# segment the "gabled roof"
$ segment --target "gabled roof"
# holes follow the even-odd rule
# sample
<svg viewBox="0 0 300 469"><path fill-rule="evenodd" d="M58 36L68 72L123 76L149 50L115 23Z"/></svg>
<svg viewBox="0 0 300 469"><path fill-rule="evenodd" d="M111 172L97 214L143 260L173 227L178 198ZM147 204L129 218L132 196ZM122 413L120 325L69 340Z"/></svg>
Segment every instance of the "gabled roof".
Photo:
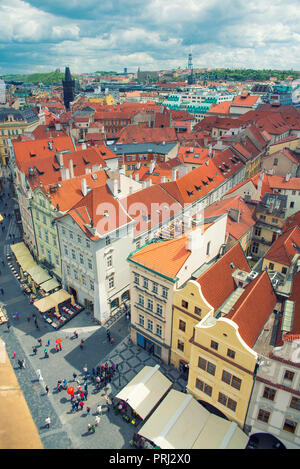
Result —
<svg viewBox="0 0 300 469"><path fill-rule="evenodd" d="M200 284L203 295L209 304L216 310L222 305L232 292L236 289L236 285L232 275L235 270L239 269L250 273L251 270L243 250L239 242L238 242L200 276L196 281Z"/></svg>
<svg viewBox="0 0 300 469"><path fill-rule="evenodd" d="M300 229L300 210L298 211L286 219L284 224L283 229L284 232L295 226L298 226Z"/></svg>
<svg viewBox="0 0 300 469"><path fill-rule="evenodd" d="M210 115L211 114L222 114L229 115L230 110L230 106L232 102L231 100L229 101L224 101L218 104L213 104L211 108L209 109L208 110L206 114Z"/></svg>
<svg viewBox="0 0 300 469"><path fill-rule="evenodd" d="M215 202L208 207L204 209L204 213L205 217L211 217L225 213L228 213L227 221L227 225L226 232L232 237L237 240L238 240L247 233L254 226L255 222L250 209L241 196L235 196ZM238 221L230 215L234 213L238 214Z"/></svg>
<svg viewBox="0 0 300 469"><path fill-rule="evenodd" d="M32 155L35 155L34 158L42 157L47 156L53 156L56 151L64 151L69 150L73 152L75 149L71 137L65 135L57 137L50 139L50 138L35 140L31 140L28 142L22 142L14 141L12 142L17 163L19 162L32 161L33 159ZM52 145L52 149L49 148L48 143L50 141Z"/></svg>
<svg viewBox="0 0 300 469"><path fill-rule="evenodd" d="M273 288L266 270L255 279L246 286L244 291L229 313L225 317L235 322L238 326L238 332L249 347L253 347L270 315L272 313L277 301Z"/></svg>
<svg viewBox="0 0 300 469"><path fill-rule="evenodd" d="M83 198L82 189L82 179L86 179L86 184L92 189L96 187L105 185L108 177L103 169L92 174L87 174L60 182L59 185L45 185L44 189L50 196L52 204L55 207L59 206L60 211L64 212L70 209L75 205Z"/></svg>
<svg viewBox="0 0 300 469"><path fill-rule="evenodd" d="M17 166L25 175L31 187L35 187L40 184L45 185L56 183L62 181L62 174L57 156L52 151L52 154L42 157L33 157L29 160L19 162L17 159ZM72 160L73 165L74 177L86 174L87 169L93 170L93 166L99 166L106 167L106 163L100 154L93 146L89 148L84 150L80 150L63 154L64 167L69 169L69 161Z"/></svg>
<svg viewBox="0 0 300 469"><path fill-rule="evenodd" d="M82 230L91 240L95 240L99 239L98 234L94 233L88 229L86 225L93 226L97 231L101 237L105 237L110 234L110 233L132 221L118 201L111 193L106 184L92 189L64 216L70 215L73 219Z"/></svg>
<svg viewBox="0 0 300 469"><path fill-rule="evenodd" d="M251 95L249 93L245 92L241 94L236 96L233 101L232 100L231 106L240 106L251 107L254 105L255 105L259 98L259 96Z"/></svg>
<svg viewBox="0 0 300 469"><path fill-rule="evenodd" d="M136 125L129 125L124 128L120 131L118 142L121 143L133 143L137 142L141 143L148 142L153 142L157 143L162 142L176 142L177 140L175 129L166 127L162 128L155 128L143 127Z"/></svg>
<svg viewBox="0 0 300 469"><path fill-rule="evenodd" d="M288 180L284 177L276 175L268 175L268 183L272 190L277 189L296 190L300 190L300 178L294 177L293 177Z"/></svg>
<svg viewBox="0 0 300 469"><path fill-rule="evenodd" d="M207 159L203 165L191 171L187 174L179 178L175 181L165 183L161 185L167 193L168 193L173 197L182 205L192 203L201 198L215 188L225 181L225 179L221 172L215 165L211 159Z"/></svg>
<svg viewBox="0 0 300 469"><path fill-rule="evenodd" d="M164 221L168 220L177 213L180 213L182 209L179 203L165 191L158 183L154 185L129 195L125 198L120 200L120 203L124 208L131 218L136 220L135 231L135 235L138 235L148 229L154 228Z"/></svg>
<svg viewBox="0 0 300 469"><path fill-rule="evenodd" d="M298 226L294 226L277 238L277 239L265 254L264 258L271 261L288 266L290 266L293 258L295 254L300 253L300 229Z"/></svg>
<svg viewBox="0 0 300 469"><path fill-rule="evenodd" d="M186 234L181 237L170 240L150 243L130 255L127 259L171 279L175 279L178 273L188 258L191 254L191 251L186 249L187 240L187 236Z"/></svg>

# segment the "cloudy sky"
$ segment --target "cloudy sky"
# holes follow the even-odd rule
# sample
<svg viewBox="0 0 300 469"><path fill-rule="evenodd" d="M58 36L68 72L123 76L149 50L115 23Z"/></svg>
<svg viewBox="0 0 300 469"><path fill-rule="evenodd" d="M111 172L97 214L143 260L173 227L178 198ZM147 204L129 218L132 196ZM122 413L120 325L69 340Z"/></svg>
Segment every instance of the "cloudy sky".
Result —
<svg viewBox="0 0 300 469"><path fill-rule="evenodd" d="M26 73L50 71L69 65L73 73L107 70L123 71L124 67L135 73L139 65L142 70L155 70L186 67L188 53L192 51L194 67L228 67L288 69L300 70L300 15L299 0L108 0L0 0L0 74L13 73Z"/></svg>

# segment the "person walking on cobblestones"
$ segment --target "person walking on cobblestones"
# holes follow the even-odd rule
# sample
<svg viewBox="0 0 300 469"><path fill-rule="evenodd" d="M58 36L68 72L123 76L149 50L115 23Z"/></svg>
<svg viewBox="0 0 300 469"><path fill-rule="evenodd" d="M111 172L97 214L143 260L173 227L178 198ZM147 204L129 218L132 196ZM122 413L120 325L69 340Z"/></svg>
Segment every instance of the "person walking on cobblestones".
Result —
<svg viewBox="0 0 300 469"><path fill-rule="evenodd" d="M47 428L50 428L51 421L50 417L47 417L45 420L45 421Z"/></svg>
<svg viewBox="0 0 300 469"><path fill-rule="evenodd" d="M46 394L48 395L50 390L48 385L45 386Z"/></svg>
<svg viewBox="0 0 300 469"><path fill-rule="evenodd" d="M87 414L89 415L91 410L92 409L88 406L86 409Z"/></svg>

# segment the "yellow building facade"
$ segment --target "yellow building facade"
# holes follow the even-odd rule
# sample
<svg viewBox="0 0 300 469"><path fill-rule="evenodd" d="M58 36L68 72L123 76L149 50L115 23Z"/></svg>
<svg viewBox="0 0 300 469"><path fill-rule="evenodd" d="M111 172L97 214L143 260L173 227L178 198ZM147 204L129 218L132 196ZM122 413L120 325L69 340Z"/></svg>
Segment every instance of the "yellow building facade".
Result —
<svg viewBox="0 0 300 469"><path fill-rule="evenodd" d="M254 380L254 375L257 359L257 355L243 340L238 332L238 326L232 321L223 317L217 319L209 314L194 327L194 335L191 341L188 384L187 389L197 400L204 401L214 406L228 418L243 427L244 425Z"/></svg>
<svg viewBox="0 0 300 469"><path fill-rule="evenodd" d="M2 166L6 166L10 156L9 146L8 143L8 139L12 140L17 138L21 135L23 135L25 131L32 132L39 124L39 120L36 116L36 120L32 122L28 122L24 116L21 112L15 109L9 108L1 108L0 111L0 163Z"/></svg>

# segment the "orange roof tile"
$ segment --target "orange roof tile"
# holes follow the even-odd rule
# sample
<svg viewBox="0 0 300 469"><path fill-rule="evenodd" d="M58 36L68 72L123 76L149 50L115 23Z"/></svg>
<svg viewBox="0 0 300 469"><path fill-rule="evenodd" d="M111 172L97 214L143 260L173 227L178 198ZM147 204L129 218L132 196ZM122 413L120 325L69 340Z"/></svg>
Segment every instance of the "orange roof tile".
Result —
<svg viewBox="0 0 300 469"><path fill-rule="evenodd" d="M238 326L238 332L249 347L253 347L270 315L272 313L277 301L273 288L266 270L255 279L247 285L244 291L229 313L225 317L235 322Z"/></svg>
<svg viewBox="0 0 300 469"><path fill-rule="evenodd" d="M227 221L227 225L226 232L235 239L238 240L246 234L255 225L255 221L252 215L251 211L241 196L235 196L214 203L208 207L204 211L204 217L211 217L225 213L228 213ZM233 218L230 215L232 209L239 211L239 220L237 221Z"/></svg>
<svg viewBox="0 0 300 469"><path fill-rule="evenodd" d="M268 175L268 183L272 190L277 189L298 190L299 192L300 188L300 178L294 177L291 178L287 181L285 177L283 177L275 175Z"/></svg>
<svg viewBox="0 0 300 469"><path fill-rule="evenodd" d="M250 273L251 270L243 250L239 242L238 242L228 251L209 268L196 280L200 284L203 295L210 305L216 310L222 305L229 296L236 288L236 286L232 274L237 268Z"/></svg>
<svg viewBox="0 0 300 469"><path fill-rule="evenodd" d="M175 181L165 183L160 185L182 205L192 203L201 198L226 180L211 159L207 159L203 165L191 171Z"/></svg>
<svg viewBox="0 0 300 469"><path fill-rule="evenodd" d="M191 251L186 249L187 239L187 235L183 235L182 237L169 240L150 243L140 249L129 256L128 259L171 279L175 279L178 273L188 258L191 254Z"/></svg>
<svg viewBox="0 0 300 469"><path fill-rule="evenodd" d="M251 94L245 93L240 94L242 95L237 95L232 102L231 106L244 106L249 107L247 106L252 106L256 103L259 98L259 96L249 95Z"/></svg>
<svg viewBox="0 0 300 469"><path fill-rule="evenodd" d="M86 225L91 225L91 222L101 237L105 237L113 231L132 221L132 219L127 215L117 199L112 195L107 185L103 185L94 188L76 204L73 207L65 216L71 216L73 219L86 235L92 240L100 239L97 233L92 233Z"/></svg>
<svg viewBox="0 0 300 469"><path fill-rule="evenodd" d="M277 239L265 254L264 258L270 261L277 262L286 266L290 266L293 258L295 254L299 253L300 245L300 229L298 226L294 226L277 238Z"/></svg>
<svg viewBox="0 0 300 469"><path fill-rule="evenodd" d="M103 169L92 174L87 174L63 181L60 182L59 185L44 185L45 192L49 194L52 203L55 208L58 204L60 211L64 212L72 208L76 204L83 198L82 190L81 189L82 179L85 178L87 185L92 189L95 187L97 187L105 185L108 178L107 174Z"/></svg>
<svg viewBox="0 0 300 469"><path fill-rule="evenodd" d="M215 104L208 110L206 114L227 114L225 115L229 114L230 110L230 106L232 102L233 101L223 101L223 102L216 104Z"/></svg>

